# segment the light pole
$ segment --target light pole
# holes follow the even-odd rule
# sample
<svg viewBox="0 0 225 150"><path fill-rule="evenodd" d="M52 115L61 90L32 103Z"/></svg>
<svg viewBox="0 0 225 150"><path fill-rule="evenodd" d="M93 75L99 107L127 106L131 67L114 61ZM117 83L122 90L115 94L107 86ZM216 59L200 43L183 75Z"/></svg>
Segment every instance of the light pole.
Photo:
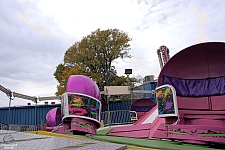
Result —
<svg viewBox="0 0 225 150"><path fill-rule="evenodd" d="M108 122L110 127L111 121L110 120L110 116L109 103L108 90L106 87L106 94L108 106Z"/></svg>
<svg viewBox="0 0 225 150"><path fill-rule="evenodd" d="M132 90L131 85L129 86L130 82L129 81L129 75L132 74L132 69L125 69L125 73L123 73L127 75L127 79L128 85L130 91L131 101L131 105L132 103Z"/></svg>
<svg viewBox="0 0 225 150"><path fill-rule="evenodd" d="M35 114L34 112L35 116L34 115L35 121L34 119L35 122L35 130L37 135L37 102L39 99L39 97L36 97L35 102Z"/></svg>

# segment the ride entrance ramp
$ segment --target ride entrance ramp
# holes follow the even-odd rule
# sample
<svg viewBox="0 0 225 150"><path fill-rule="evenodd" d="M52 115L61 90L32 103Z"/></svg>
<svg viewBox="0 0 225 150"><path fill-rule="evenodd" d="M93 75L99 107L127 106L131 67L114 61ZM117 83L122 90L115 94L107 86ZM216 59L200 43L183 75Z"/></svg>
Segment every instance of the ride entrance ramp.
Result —
<svg viewBox="0 0 225 150"><path fill-rule="evenodd" d="M166 134L163 132L160 132L159 128L163 128L161 129L164 131L165 126L165 122L164 118L159 118L158 115L158 106L156 105L148 112L146 114L133 124L129 126L123 126L114 128L114 129L107 133L107 135L116 136L121 136L137 138L157 138L158 136L159 133L161 138L164 133L166 137Z"/></svg>

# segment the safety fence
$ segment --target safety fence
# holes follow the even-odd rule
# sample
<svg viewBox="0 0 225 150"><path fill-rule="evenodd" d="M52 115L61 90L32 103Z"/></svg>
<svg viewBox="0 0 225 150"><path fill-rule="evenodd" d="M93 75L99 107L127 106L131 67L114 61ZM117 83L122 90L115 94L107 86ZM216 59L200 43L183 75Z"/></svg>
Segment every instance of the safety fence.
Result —
<svg viewBox="0 0 225 150"><path fill-rule="evenodd" d="M101 113L101 123L103 127L107 126L120 125L129 124L133 123L133 119L131 118L131 114L130 110L117 110L115 111L106 111ZM43 125L26 125L10 124L11 125L5 124L0 122L0 130L9 130L21 132L32 131L45 130Z"/></svg>
<svg viewBox="0 0 225 150"><path fill-rule="evenodd" d="M0 130L8 130L20 132L35 131L42 130L42 125L36 125L38 126L32 125L18 125L12 124L8 125L3 123L0 123Z"/></svg>
<svg viewBox="0 0 225 150"><path fill-rule="evenodd" d="M9 126L6 124L0 122L0 130L8 130Z"/></svg>
<svg viewBox="0 0 225 150"><path fill-rule="evenodd" d="M101 124L104 126L109 126L118 125L129 124L133 123L131 118L130 111L131 110L119 110L115 111L106 111L101 113Z"/></svg>

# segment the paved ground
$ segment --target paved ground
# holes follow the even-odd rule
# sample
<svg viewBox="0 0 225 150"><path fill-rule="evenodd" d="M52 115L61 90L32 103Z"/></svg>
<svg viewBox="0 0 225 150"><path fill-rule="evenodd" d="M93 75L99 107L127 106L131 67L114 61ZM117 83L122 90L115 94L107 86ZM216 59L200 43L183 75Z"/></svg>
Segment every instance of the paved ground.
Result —
<svg viewBox="0 0 225 150"><path fill-rule="evenodd" d="M154 150L158 149L165 150L211 150L213 149L205 146L192 145L174 142L155 140L143 139L129 138L123 137L107 136L105 135L106 131L99 132L97 135L78 136L72 135L66 135L53 133L42 131L34 131L29 133L25 132L19 132L4 130L0 130L0 150L8 149L21 150L79 150Z"/></svg>
<svg viewBox="0 0 225 150"><path fill-rule="evenodd" d="M74 149L79 150L119 150L127 149L127 145L125 144L118 144L106 142L102 142L94 140L82 139L78 137L69 137L64 136L62 137L56 136L52 136L36 134L21 132L17 132L4 130L0 130L0 150L8 149L23 150L70 150Z"/></svg>

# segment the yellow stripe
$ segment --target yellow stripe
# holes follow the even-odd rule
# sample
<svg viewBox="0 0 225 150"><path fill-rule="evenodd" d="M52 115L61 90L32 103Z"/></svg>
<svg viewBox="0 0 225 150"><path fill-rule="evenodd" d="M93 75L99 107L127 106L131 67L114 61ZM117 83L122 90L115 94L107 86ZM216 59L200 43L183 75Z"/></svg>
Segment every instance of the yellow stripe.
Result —
<svg viewBox="0 0 225 150"><path fill-rule="evenodd" d="M99 142L99 141L87 139L74 136L62 134L55 133L44 131L38 130L40 131L29 131L25 133L28 133L37 134L49 136L53 136L65 138L70 138L78 140L86 140ZM150 148L146 148L135 146L127 145L127 149L128 148L136 150L158 150L156 149ZM103 141L100 142L107 143L109 142Z"/></svg>
<svg viewBox="0 0 225 150"><path fill-rule="evenodd" d="M135 146L127 145L127 148L137 150L157 150L159 149L147 148L139 147Z"/></svg>
<svg viewBox="0 0 225 150"><path fill-rule="evenodd" d="M38 130L40 131L29 131L25 133L39 134L42 135L53 136L65 138L70 138L80 140L86 140L86 139L78 137L68 135L55 133L43 131Z"/></svg>

